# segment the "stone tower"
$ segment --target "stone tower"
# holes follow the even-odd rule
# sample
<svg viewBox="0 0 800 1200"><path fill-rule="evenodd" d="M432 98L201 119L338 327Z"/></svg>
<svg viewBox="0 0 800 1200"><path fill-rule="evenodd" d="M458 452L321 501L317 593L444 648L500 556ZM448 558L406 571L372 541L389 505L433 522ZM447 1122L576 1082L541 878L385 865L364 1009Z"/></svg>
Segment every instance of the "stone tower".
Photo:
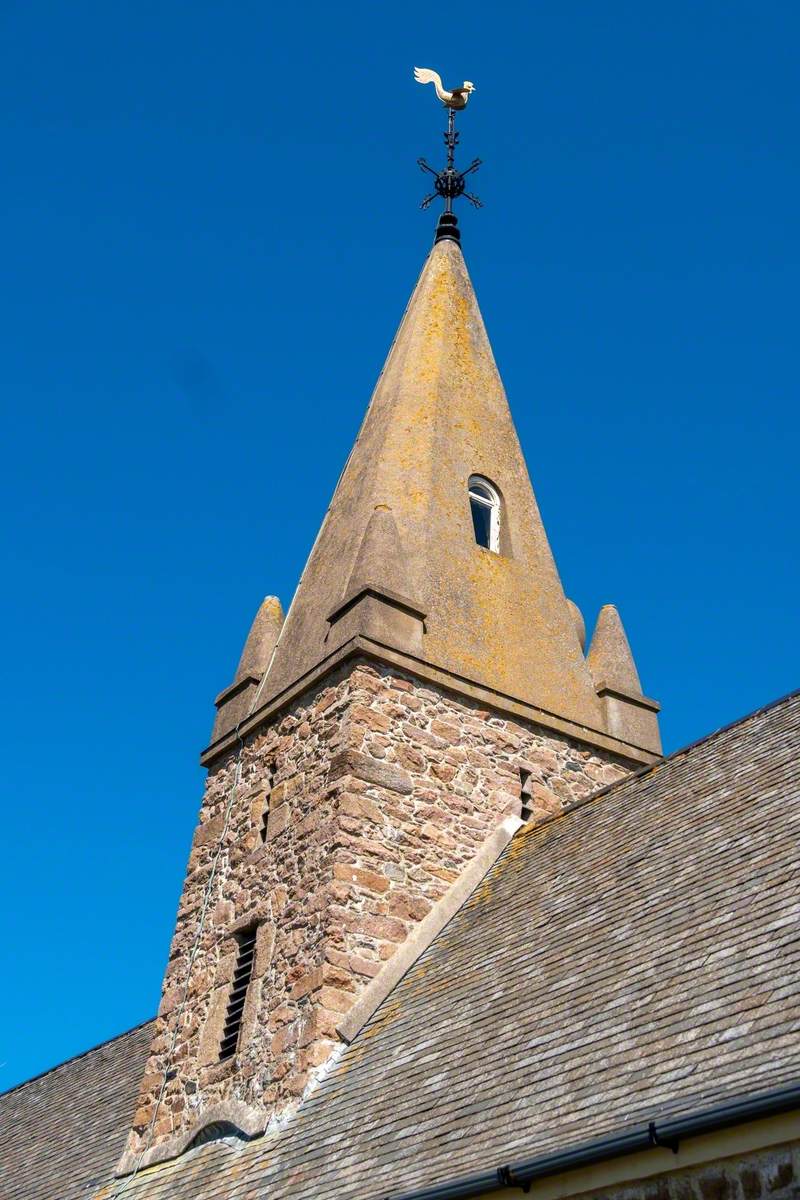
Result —
<svg viewBox="0 0 800 1200"><path fill-rule="evenodd" d="M209 772L171 947L154 1041L121 1171L177 1154L216 1132L255 1134L296 1106L330 1060L485 870L522 821L539 821L660 755L656 703L644 697L619 616L610 605L602 609L588 657L584 655L582 618L562 588L459 243L445 236L435 244L422 271L285 621L275 598L263 602L231 686L220 694L211 744L201 757Z"/></svg>

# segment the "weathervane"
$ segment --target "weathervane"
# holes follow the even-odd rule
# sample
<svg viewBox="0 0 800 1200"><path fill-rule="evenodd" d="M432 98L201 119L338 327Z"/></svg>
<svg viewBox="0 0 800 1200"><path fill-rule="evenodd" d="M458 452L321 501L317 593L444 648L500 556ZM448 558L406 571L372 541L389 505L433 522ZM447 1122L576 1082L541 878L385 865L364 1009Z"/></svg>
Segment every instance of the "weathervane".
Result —
<svg viewBox="0 0 800 1200"><path fill-rule="evenodd" d="M458 171L455 166L455 150L459 140L459 134L455 128L455 112L465 108L471 93L476 90L472 82L466 81L458 88L448 91L443 87L441 78L435 70L414 67L414 79L421 84L433 83L438 98L448 110L448 127L443 136L447 150L447 166L441 171L435 171L422 156L417 160L421 170L434 176L434 191L423 199L421 208L426 210L438 195L444 200L444 210L439 219L436 234L436 242L447 238L460 242L457 219L453 211L453 201L462 195L476 208L483 207L479 198L466 190L466 177L480 168L481 160L476 157L465 171Z"/></svg>

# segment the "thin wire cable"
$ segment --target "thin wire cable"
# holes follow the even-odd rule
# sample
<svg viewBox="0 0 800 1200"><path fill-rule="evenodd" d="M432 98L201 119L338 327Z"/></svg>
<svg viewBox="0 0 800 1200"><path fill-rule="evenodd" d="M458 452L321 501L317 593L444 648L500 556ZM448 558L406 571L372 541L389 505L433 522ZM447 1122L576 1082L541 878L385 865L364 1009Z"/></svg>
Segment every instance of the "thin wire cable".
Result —
<svg viewBox="0 0 800 1200"><path fill-rule="evenodd" d="M199 949L218 864L221 856L230 822L233 806L241 780L244 743L239 731L240 721L234 729L239 744L233 782L228 794L222 830L216 848L204 894L198 921L197 931L190 955L182 995L176 1013L172 1036L164 1067L160 1089L149 1125L144 1145L140 1151L133 1170L109 1196L107 1200L117 1200L136 1178L143 1164L144 1158L151 1148L157 1119L169 1081L169 1074L181 1026L181 1019L185 1008L194 965Z"/></svg>
<svg viewBox="0 0 800 1200"><path fill-rule="evenodd" d="M145 1143L138 1155L133 1171L121 1181L121 1186L108 1196L106 1200L117 1200L135 1179L152 1144L157 1117L169 1081L168 1077L180 1027L180 1021L186 1002L194 962L199 949L207 909L219 859L227 833L234 800L240 783L244 742L240 733L240 725L249 719L255 709L276 654L280 640L317 544L322 536L346 471L359 445L377 393L405 324L408 313L417 290L415 288L405 310L388 355L377 381L353 445L346 459L313 546L305 565L275 645L267 668L253 696L247 712L235 725L235 734L239 744L234 779L226 807L223 828L216 850L202 904L197 933L191 954L182 996L177 1012L172 1037L165 1064L160 1090L149 1126Z"/></svg>

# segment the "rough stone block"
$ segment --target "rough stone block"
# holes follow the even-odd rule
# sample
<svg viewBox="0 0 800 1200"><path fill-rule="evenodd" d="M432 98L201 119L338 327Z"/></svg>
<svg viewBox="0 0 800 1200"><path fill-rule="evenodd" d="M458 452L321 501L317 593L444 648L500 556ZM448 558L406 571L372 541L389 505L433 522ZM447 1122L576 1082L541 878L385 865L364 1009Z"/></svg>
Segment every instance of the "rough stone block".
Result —
<svg viewBox="0 0 800 1200"><path fill-rule="evenodd" d="M388 890L390 886L389 880L382 874L371 870L346 864L338 863L334 866L334 878L352 883L359 887L374 893L382 894Z"/></svg>
<svg viewBox="0 0 800 1200"><path fill-rule="evenodd" d="M268 841L276 838L285 831L289 823L291 814L290 808L285 803L276 808L271 810L268 817L266 835Z"/></svg>
<svg viewBox="0 0 800 1200"><path fill-rule="evenodd" d="M363 818L377 824L383 824L383 816L378 806L372 801L366 797L347 794L343 794L339 799L339 811L345 815L355 818Z"/></svg>
<svg viewBox="0 0 800 1200"><path fill-rule="evenodd" d="M273 1054L277 1057L281 1055L288 1047L294 1045L298 1038L298 1030L296 1024L292 1023L284 1026L273 1035L271 1042L271 1049Z"/></svg>
<svg viewBox="0 0 800 1200"><path fill-rule="evenodd" d="M270 810L276 808L299 791L302 782L300 775L295 775L287 779L274 785L270 794Z"/></svg>
<svg viewBox="0 0 800 1200"><path fill-rule="evenodd" d="M377 760L353 750L348 750L336 756L331 763L330 778L335 779L348 775L402 794L410 794L413 789L413 783L407 771L382 760Z"/></svg>
<svg viewBox="0 0 800 1200"><path fill-rule="evenodd" d="M292 987L290 993L292 999L298 999L320 988L323 982L323 972L321 966L315 966L313 969L305 973Z"/></svg>

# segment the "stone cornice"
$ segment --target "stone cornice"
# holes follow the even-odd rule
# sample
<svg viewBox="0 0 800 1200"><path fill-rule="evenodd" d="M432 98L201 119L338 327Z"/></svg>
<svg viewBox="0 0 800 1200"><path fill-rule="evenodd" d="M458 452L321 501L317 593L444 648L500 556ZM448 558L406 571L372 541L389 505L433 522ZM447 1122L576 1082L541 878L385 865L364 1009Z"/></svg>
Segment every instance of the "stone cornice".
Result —
<svg viewBox="0 0 800 1200"><path fill-rule="evenodd" d="M426 613L416 601L383 586L371 583L366 583L351 591L348 595L327 618L328 622L333 624L348 610L354 606L363 596L372 596L402 610L419 619L424 620Z"/></svg>
<svg viewBox="0 0 800 1200"><path fill-rule="evenodd" d="M217 708L245 690L247 687L260 682L259 677L251 674L245 674L220 692L215 699L214 703Z"/></svg>
<svg viewBox="0 0 800 1200"><path fill-rule="evenodd" d="M486 706L504 715L522 719L618 756L637 765L649 765L659 760L660 755L625 742L602 731L569 720L439 667L366 637L356 636L326 657L315 667L252 713L239 725L238 734L244 739L311 688L317 686L330 673L354 658L363 657L382 663ZM200 755L201 765L209 767L221 756L230 752L238 744L237 731L232 731L207 747ZM641 697L637 701L648 706L656 704Z"/></svg>
<svg viewBox="0 0 800 1200"><path fill-rule="evenodd" d="M630 692L600 679L594 687L599 697L608 695L653 712L658 713L661 708L660 703L639 693Z"/></svg>

